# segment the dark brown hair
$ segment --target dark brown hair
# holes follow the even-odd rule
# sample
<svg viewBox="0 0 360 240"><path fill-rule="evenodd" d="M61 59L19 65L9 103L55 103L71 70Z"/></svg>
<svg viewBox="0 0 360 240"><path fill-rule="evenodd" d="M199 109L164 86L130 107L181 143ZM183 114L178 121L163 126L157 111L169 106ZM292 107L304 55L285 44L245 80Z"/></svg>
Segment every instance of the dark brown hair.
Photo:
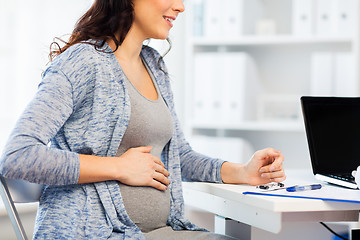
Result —
<svg viewBox="0 0 360 240"><path fill-rule="evenodd" d="M70 37L68 43L58 38L57 39L66 44L62 47L60 47L59 43L55 41L51 44L49 56L51 60L63 52L71 46L78 43L83 42L94 45L96 49L102 48L107 40L112 39L116 45L115 52L124 40L129 31L134 19L134 10L132 0L95 0L95 1L88 11L79 19ZM86 40L96 40L95 44ZM116 35L120 36L119 40Z"/></svg>

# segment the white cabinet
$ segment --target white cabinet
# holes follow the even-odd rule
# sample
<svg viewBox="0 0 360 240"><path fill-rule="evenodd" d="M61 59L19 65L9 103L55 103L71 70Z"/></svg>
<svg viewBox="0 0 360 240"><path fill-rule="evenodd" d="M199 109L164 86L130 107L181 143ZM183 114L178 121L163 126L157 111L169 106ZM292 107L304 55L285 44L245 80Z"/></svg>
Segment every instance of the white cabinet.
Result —
<svg viewBox="0 0 360 240"><path fill-rule="evenodd" d="M187 1L186 26L186 98L185 109L186 117L185 127L186 133L190 138L197 135L213 137L218 137L219 141L225 137L240 138L249 142L254 149L273 147L282 150L286 159L285 166L289 168L310 168L310 161L300 106L300 97L304 95L359 96L360 91L359 82L359 0L203 0Z"/></svg>

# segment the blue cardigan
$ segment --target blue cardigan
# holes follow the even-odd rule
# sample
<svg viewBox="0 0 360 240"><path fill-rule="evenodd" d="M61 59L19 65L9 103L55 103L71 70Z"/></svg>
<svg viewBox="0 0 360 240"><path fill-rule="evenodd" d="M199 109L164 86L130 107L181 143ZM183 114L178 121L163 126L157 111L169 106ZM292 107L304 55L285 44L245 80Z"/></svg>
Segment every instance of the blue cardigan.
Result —
<svg viewBox="0 0 360 240"><path fill-rule="evenodd" d="M86 184L77 184L79 176L79 154L114 157L128 125L130 117L130 101L124 80L125 76L114 54L110 52L107 43L101 51L97 51L92 45L81 43L73 46L57 57L45 71L37 93L19 119L8 141L0 160L0 173L7 178L15 178L46 185L41 197L35 226L34 239L146 239L141 231L131 220L125 210L119 186L116 181L110 181ZM158 62L160 56L154 49L144 46L140 54L149 66L156 79L161 94L170 110L174 125L172 138L163 151L162 158L166 167L170 173L171 208L167 224L176 230L200 230L196 226L184 218L184 206L181 181L198 181L221 182L220 170L223 160L210 158L193 151L185 139L175 112L172 92L164 61ZM47 145L51 140L51 146Z"/></svg>

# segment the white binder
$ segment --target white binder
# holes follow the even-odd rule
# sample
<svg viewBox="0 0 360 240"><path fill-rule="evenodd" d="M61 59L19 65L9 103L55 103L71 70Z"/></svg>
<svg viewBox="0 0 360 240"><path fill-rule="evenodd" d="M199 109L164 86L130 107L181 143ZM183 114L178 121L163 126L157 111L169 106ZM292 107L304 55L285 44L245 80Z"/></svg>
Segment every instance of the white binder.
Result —
<svg viewBox="0 0 360 240"><path fill-rule="evenodd" d="M211 90L207 89L211 86L204 85L205 79L210 77L210 74L206 70L207 65L211 64L208 58L201 54L194 55L194 75L193 82L194 80L193 102L194 106L193 107L193 118L195 122L204 122L210 116L207 116L209 110L209 106L207 100L211 97L210 94Z"/></svg>
<svg viewBox="0 0 360 240"><path fill-rule="evenodd" d="M204 15L204 5L203 0L193 0L192 3L192 17L193 22L192 26L193 36L203 36L204 18L203 13Z"/></svg>
<svg viewBox="0 0 360 240"><path fill-rule="evenodd" d="M194 60L194 90L193 94L194 104L194 122L201 124L208 124L215 123L220 114L215 111L221 108L215 108L215 103L218 98L215 94L220 81L216 84L217 76L215 76L219 73L218 60L217 61L218 53L199 53L195 55Z"/></svg>
<svg viewBox="0 0 360 240"><path fill-rule="evenodd" d="M216 53L207 52L205 53L199 53L195 54L194 69L194 122L198 124L217 124L221 122L223 124L237 124L243 121L255 119L256 113L256 98L257 94L261 89L257 76L255 65L250 56L243 52L228 52L224 53L214 52Z"/></svg>
<svg viewBox="0 0 360 240"><path fill-rule="evenodd" d="M221 21L222 21L221 17L221 13L222 5L224 4L222 0L207 0L205 1L204 2L204 35L208 37L217 36L221 35L222 31L221 26Z"/></svg>
<svg viewBox="0 0 360 240"><path fill-rule="evenodd" d="M314 28L314 19L315 15L314 8L314 1L312 0L293 0L292 5L293 3L292 10L292 31L294 35L301 36L307 36L313 34Z"/></svg>
<svg viewBox="0 0 360 240"><path fill-rule="evenodd" d="M260 88L254 63L249 55L243 52L232 52L228 53L223 53L221 57L221 67L223 75L222 79L223 111L223 124L237 124L240 122L248 120L255 120L256 111L255 113L256 105L256 95L260 90Z"/></svg>
<svg viewBox="0 0 360 240"><path fill-rule="evenodd" d="M336 16L336 25L337 23L336 30L338 35L341 36L350 36L354 33L355 21L357 21L355 18L357 4L355 0L337 0L335 18Z"/></svg>
<svg viewBox="0 0 360 240"><path fill-rule="evenodd" d="M313 53L311 57L311 77L310 90L310 94L316 96L328 96L333 95L333 74L334 76L333 68L334 64L333 63L333 53L329 52L320 52L316 53Z"/></svg>
<svg viewBox="0 0 360 240"><path fill-rule="evenodd" d="M244 0L222 0L222 9L221 16L222 34L225 36L229 36L234 37L239 36L243 34L243 14L242 14L244 6Z"/></svg>
<svg viewBox="0 0 360 240"><path fill-rule="evenodd" d="M320 36L327 36L334 35L336 32L337 19L335 15L336 11L337 0L316 0L316 34Z"/></svg>
<svg viewBox="0 0 360 240"><path fill-rule="evenodd" d="M334 79L334 95L342 97L354 97L358 96L359 84L355 76L356 69L355 68L355 58L353 54L348 52L341 52L334 54L334 66L335 70Z"/></svg>
<svg viewBox="0 0 360 240"><path fill-rule="evenodd" d="M223 123L238 123L246 119L246 108L245 104L246 96L245 97L246 89L245 91L246 86L245 82L247 81L246 76L246 57L245 53L224 53L221 57L222 60L221 63L223 74L223 87L222 91L223 99Z"/></svg>

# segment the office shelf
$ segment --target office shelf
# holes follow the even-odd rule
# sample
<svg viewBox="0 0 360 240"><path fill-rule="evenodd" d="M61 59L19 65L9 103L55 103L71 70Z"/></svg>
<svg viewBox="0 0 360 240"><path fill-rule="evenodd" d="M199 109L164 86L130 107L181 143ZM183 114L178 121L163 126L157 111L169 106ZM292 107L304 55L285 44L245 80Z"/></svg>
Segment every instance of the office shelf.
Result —
<svg viewBox="0 0 360 240"><path fill-rule="evenodd" d="M349 37L334 36L334 37L309 36L305 37L297 37L290 35L275 35L273 36L244 36L232 38L217 38L195 37L190 39L191 44L195 47L202 46L257 46L261 45L270 47L273 45L288 45L323 44L353 44L353 38Z"/></svg>
<svg viewBox="0 0 360 240"><path fill-rule="evenodd" d="M314 28L311 33L304 34L297 32L294 22L296 4L312 3L315 10L321 7L314 5L325 1L280 0L231 0L217 1L221 4L212 14L216 17L221 16L221 11L227 3L232 3L231 7L241 6L241 9L231 10L227 15L238 14L240 18L241 32L234 31L233 36L230 32L216 34L207 32L217 28L207 28L203 25L208 23L206 12L209 8L203 8L202 15L197 15L201 4L214 4L217 0L193 0L191 5L187 7L186 20L186 49L185 56L186 60L185 83L185 131L188 136L205 135L222 138L226 136L240 138L250 142L254 149L259 149L269 146L281 149L286 154L287 166L294 168L306 168L310 166L308 149L304 127L300 109L300 97L306 95L353 96L359 96L360 91L359 78L360 35L359 30L360 16L360 0L333 0L339 2L337 14L351 5L349 16L354 21L344 26L349 30L345 33L337 24L328 34L323 32L316 16L312 19ZM243 119L227 122L232 118L222 117L217 119L216 114L206 114L202 121L196 118L194 109L198 107L197 99L200 94L205 96L208 89L207 84L216 86L214 92L220 94L222 85L227 81L226 76L216 64L204 69L217 75L215 83L203 81L204 88L199 90L198 81L203 75L195 74L198 69L196 57L202 54L205 61L208 52L210 57L216 58L216 53L222 60L227 54L240 53L251 59L253 65L256 72L256 79L252 76L239 78L239 70L233 74L227 74L234 81L242 81L241 85L233 81L234 88L243 87L238 89L239 97L247 95L240 100L243 107ZM317 76L318 65L323 63L322 59L323 55L334 56L329 62L341 61L344 66L353 66L351 70L338 70L336 65L325 70L322 77ZM267 26L274 24L273 32L262 33L258 28L259 23L263 23ZM347 86L347 91L338 92L336 87ZM343 56L350 56L346 64L341 60ZM245 67L237 63L231 67L240 69ZM212 74L204 74L203 78L210 78ZM332 92L323 90L327 87L332 88ZM213 72L215 67L222 73ZM249 108L252 112L246 112Z"/></svg>
<svg viewBox="0 0 360 240"><path fill-rule="evenodd" d="M293 132L304 132L304 127L302 122L296 121L291 122L289 121L269 122L243 121L245 122L240 122L236 124L223 124L219 123L217 124L206 124L193 122L191 125L193 129L215 129L241 131L251 131L266 132L270 131Z"/></svg>

